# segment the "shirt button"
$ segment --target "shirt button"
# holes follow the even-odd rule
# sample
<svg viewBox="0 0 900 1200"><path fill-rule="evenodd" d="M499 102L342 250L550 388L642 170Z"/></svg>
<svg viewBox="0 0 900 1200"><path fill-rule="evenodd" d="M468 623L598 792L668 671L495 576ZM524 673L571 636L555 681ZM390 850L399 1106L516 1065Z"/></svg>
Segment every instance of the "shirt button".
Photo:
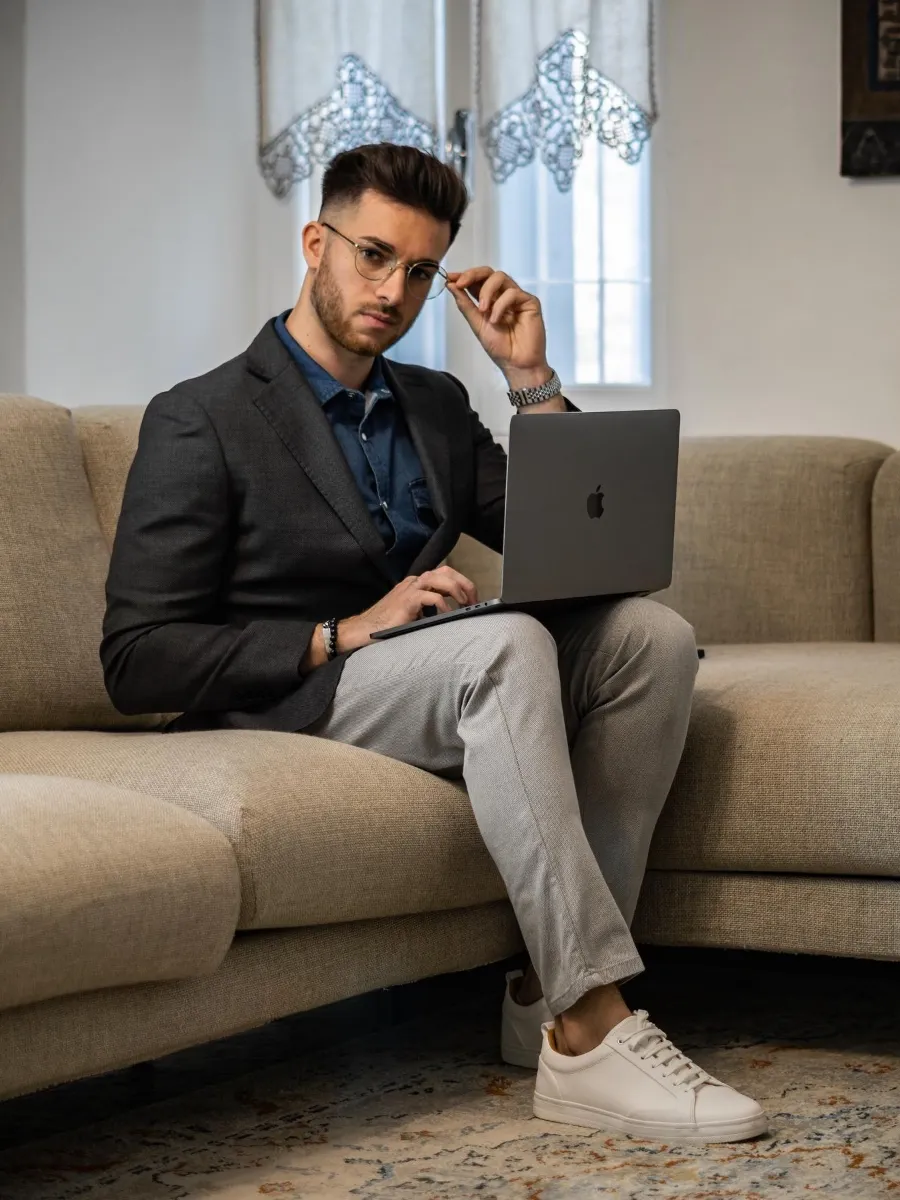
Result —
<svg viewBox="0 0 900 1200"><path fill-rule="evenodd" d="M364 442L368 441L367 436L365 433L361 433L361 440Z"/></svg>
<svg viewBox="0 0 900 1200"><path fill-rule="evenodd" d="M382 509L387 510L388 506L388 504L386 501L382 501L381 504Z"/></svg>

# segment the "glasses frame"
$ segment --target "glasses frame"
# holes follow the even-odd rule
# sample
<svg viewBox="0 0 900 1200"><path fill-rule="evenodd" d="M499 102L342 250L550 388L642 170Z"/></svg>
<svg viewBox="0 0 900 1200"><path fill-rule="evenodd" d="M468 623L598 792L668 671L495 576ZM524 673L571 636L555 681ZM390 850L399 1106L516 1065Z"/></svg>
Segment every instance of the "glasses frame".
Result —
<svg viewBox="0 0 900 1200"><path fill-rule="evenodd" d="M383 282L391 276L398 266L404 266L406 274L406 288L410 294L417 298L410 285L409 272L417 266L435 267L435 274L443 280L441 288L433 294L426 294L422 299L427 300L436 299L446 288L448 281L448 276L443 267L430 261L421 260L407 265L395 253L391 256L387 270L381 276L373 277L365 274L360 268L360 254L363 249L379 250L376 245L364 246L357 242L327 222L321 221L323 226L340 237L355 249L354 263L357 271L360 276L370 282Z"/></svg>

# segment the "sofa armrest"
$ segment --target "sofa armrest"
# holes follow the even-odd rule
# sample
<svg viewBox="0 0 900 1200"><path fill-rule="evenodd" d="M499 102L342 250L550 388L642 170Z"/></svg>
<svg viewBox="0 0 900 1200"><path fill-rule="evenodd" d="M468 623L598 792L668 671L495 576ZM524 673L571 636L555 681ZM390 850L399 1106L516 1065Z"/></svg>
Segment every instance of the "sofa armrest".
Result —
<svg viewBox="0 0 900 1200"><path fill-rule="evenodd" d="M873 587L874 595L874 635L876 641L900 642L900 451L885 461L876 477L873 490L872 511Z"/></svg>
<svg viewBox="0 0 900 1200"><path fill-rule="evenodd" d="M227 838L202 818L157 798L104 783L46 775L0 774L0 1009L99 988L204 975L219 967L233 939L241 903L237 862Z"/></svg>

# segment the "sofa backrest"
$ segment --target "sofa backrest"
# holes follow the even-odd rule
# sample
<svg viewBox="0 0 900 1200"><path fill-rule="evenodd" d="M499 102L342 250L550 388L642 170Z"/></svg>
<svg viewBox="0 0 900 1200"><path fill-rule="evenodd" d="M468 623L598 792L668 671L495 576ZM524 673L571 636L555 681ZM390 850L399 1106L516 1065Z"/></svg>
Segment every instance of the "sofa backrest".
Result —
<svg viewBox="0 0 900 1200"><path fill-rule="evenodd" d="M116 406L83 406L72 410L76 431L81 444L86 472L96 508L100 526L110 548L113 542L128 473L136 452L144 408L138 405Z"/></svg>
<svg viewBox="0 0 900 1200"><path fill-rule="evenodd" d="M159 717L127 717L117 713L106 693L99 656L109 552L96 514L73 421L69 410L31 397L1 395L0 400L0 731L46 729L103 729L155 727Z"/></svg>
<svg viewBox="0 0 900 1200"><path fill-rule="evenodd" d="M680 453L673 585L655 595L693 623L699 643L873 640L872 553L872 489L882 465L887 473L882 489L882 541L894 547L893 567L880 571L887 587L891 578L898 596L879 606L883 630L900 628L900 539L894 530L900 523L900 455L884 444L852 438L769 437L683 438ZM72 410L102 528L111 543L143 413L141 406L97 406ZM501 556L464 535L447 561L475 581L483 599L499 594Z"/></svg>
<svg viewBox="0 0 900 1200"><path fill-rule="evenodd" d="M900 451L885 461L875 480L872 507L874 604L874 619L875 641L900 642Z"/></svg>
<svg viewBox="0 0 900 1200"><path fill-rule="evenodd" d="M693 624L699 642L742 643L805 641L870 641L873 637L871 506L874 479L893 449L880 443L850 438L788 436L684 439L680 455L673 583L656 597L674 608Z"/></svg>
<svg viewBox="0 0 900 1200"><path fill-rule="evenodd" d="M872 566L870 520L873 484L883 463L886 473L880 509L881 572L880 637L900 637L900 455L875 442L821 437L683 438L680 451L673 584L655 596L692 621L699 643L872 640ZM475 581L484 599L500 592L500 556L464 536L450 556L451 565Z"/></svg>

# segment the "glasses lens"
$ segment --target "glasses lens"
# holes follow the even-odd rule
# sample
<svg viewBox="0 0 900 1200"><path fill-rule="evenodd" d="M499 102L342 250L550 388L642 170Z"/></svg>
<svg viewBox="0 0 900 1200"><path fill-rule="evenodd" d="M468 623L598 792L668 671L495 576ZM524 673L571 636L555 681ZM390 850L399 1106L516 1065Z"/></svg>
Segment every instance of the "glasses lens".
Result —
<svg viewBox="0 0 900 1200"><path fill-rule="evenodd" d="M362 276L371 280L379 280L385 278L395 264L395 260L379 248L361 244L357 250L356 257L357 269Z"/></svg>
<svg viewBox="0 0 900 1200"><path fill-rule="evenodd" d="M411 293L418 298L433 299L442 292L446 283L446 278L442 271L432 264L425 263L421 264L415 264L408 270L408 286Z"/></svg>

